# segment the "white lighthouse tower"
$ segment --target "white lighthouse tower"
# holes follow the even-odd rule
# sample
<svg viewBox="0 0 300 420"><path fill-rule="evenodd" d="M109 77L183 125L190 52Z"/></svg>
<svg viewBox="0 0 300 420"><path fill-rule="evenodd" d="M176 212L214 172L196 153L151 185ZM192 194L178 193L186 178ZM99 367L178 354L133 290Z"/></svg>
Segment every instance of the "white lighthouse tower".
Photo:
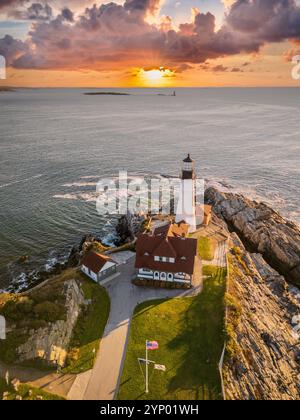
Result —
<svg viewBox="0 0 300 420"><path fill-rule="evenodd" d="M194 161L190 156L190 154L188 154L187 158L183 160L183 164L180 177L181 179L181 184L179 194L179 198L177 211L176 218L176 223L179 223L183 221L190 225L189 233L193 233L197 230L196 221L196 177Z"/></svg>

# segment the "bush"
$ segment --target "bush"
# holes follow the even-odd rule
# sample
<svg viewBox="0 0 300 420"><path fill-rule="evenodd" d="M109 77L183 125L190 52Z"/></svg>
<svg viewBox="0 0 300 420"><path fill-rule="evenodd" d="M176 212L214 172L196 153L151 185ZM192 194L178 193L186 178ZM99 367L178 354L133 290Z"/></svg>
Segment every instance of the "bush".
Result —
<svg viewBox="0 0 300 420"><path fill-rule="evenodd" d="M65 315L65 309L63 305L54 303L49 301L45 301L36 305L34 308L34 312L39 318L44 320L48 322L53 322L59 320L63 320Z"/></svg>
<svg viewBox="0 0 300 420"><path fill-rule="evenodd" d="M23 318L23 314L18 311L17 306L17 302L14 300L9 300L4 306L2 312L3 315L6 319L14 321L18 321L22 319Z"/></svg>
<svg viewBox="0 0 300 420"><path fill-rule="evenodd" d="M22 298L17 302L16 307L17 311L18 311L22 314L28 314L32 313L33 308L34 304L34 301L27 297L23 298Z"/></svg>

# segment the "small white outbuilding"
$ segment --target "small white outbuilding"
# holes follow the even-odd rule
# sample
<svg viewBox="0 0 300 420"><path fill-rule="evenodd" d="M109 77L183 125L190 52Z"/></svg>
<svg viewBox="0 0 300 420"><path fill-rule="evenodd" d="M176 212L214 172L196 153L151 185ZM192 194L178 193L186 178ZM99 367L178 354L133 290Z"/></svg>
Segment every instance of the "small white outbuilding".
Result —
<svg viewBox="0 0 300 420"><path fill-rule="evenodd" d="M117 266L116 262L109 257L102 254L91 251L83 258L81 267L81 271L89 277L94 281L99 283L106 278L114 274L117 270Z"/></svg>

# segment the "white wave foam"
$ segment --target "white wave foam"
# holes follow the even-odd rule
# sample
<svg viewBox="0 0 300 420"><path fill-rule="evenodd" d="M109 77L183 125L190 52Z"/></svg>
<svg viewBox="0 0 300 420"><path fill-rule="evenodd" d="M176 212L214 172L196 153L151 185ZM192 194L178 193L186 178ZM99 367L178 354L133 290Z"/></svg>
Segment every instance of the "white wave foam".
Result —
<svg viewBox="0 0 300 420"><path fill-rule="evenodd" d="M43 176L45 174L39 174L34 176L33 176L25 179L11 182L6 184L0 185L0 189L4 188L17 184L21 183L25 183L31 180L39 178Z"/></svg>
<svg viewBox="0 0 300 420"><path fill-rule="evenodd" d="M85 176L81 176L80 179L99 179L99 176L92 175L89 175Z"/></svg>
<svg viewBox="0 0 300 420"><path fill-rule="evenodd" d="M52 197L56 199L72 200L76 201L76 200L88 202L96 202L99 195L98 193L71 193L67 194L57 194Z"/></svg>
<svg viewBox="0 0 300 420"><path fill-rule="evenodd" d="M98 183L96 182L75 182L73 183L69 183L63 184L63 187L71 188L74 187L93 187L97 186Z"/></svg>

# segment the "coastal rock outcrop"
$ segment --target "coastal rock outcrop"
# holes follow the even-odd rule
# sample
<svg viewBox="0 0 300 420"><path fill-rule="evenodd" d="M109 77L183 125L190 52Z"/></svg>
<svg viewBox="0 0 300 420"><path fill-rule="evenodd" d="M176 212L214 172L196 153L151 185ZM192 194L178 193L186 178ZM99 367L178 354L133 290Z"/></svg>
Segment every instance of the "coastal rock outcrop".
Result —
<svg viewBox="0 0 300 420"><path fill-rule="evenodd" d="M116 245L119 246L132 242L136 238L137 234L141 231L143 224L147 218L145 215L134 215L129 213L126 215L121 216L116 227L116 231L118 238Z"/></svg>
<svg viewBox="0 0 300 420"><path fill-rule="evenodd" d="M206 192L206 201L213 206L213 209L216 214L224 219L232 230L238 233L245 243L254 251L262 255L272 268L276 270L284 276L286 280L300 287L300 231L297 225L289 221L285 220L282 216L265 204L250 200L239 194L228 193L222 192L214 188L209 188Z"/></svg>
<svg viewBox="0 0 300 420"><path fill-rule="evenodd" d="M29 339L17 349L18 358L20 362L39 359L43 361L48 365L59 366L64 366L72 333L82 307L85 303L85 299L82 291L78 284L74 279L65 283L65 288L64 292L66 297L65 303L66 311L65 319L54 322L48 323L47 327L29 331Z"/></svg>
<svg viewBox="0 0 300 420"><path fill-rule="evenodd" d="M290 291L285 279L273 270L264 260L261 255L248 253L235 233L231 235L234 245L232 252L229 258L231 269L227 299L228 303L227 332L227 357L223 369L226 397L232 400L300 400L300 348L296 322L300 313L300 303Z"/></svg>

